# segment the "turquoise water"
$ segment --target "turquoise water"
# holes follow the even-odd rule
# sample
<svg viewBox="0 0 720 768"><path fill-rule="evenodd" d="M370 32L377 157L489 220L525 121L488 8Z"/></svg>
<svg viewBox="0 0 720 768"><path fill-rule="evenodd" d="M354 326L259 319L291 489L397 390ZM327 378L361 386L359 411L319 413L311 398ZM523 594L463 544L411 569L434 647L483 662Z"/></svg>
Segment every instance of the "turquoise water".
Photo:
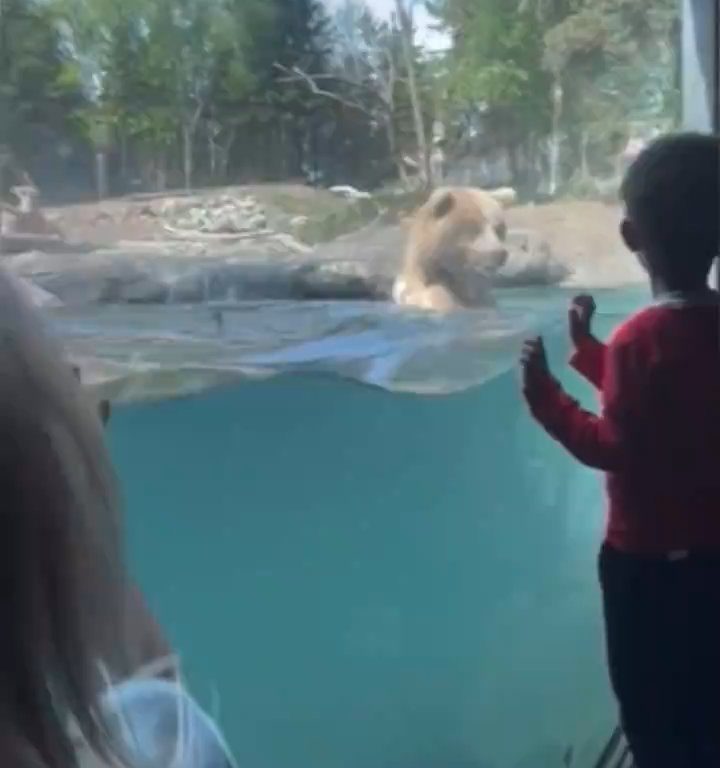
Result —
<svg viewBox="0 0 720 768"><path fill-rule="evenodd" d="M402 394L328 375L288 373L197 396L117 409L109 435L126 494L130 550L133 565L154 609L181 651L198 700L218 715L241 765L256 768L542 768L591 765L616 720L605 679L595 559L603 523L600 477L575 465L529 419L519 398L516 371L507 365L481 384L436 397ZM555 366L565 359L564 304L556 295L540 315ZM639 300L637 292L602 296L601 333ZM593 406L593 394L564 368L562 375L576 395ZM516 337L502 359L515 358Z"/></svg>

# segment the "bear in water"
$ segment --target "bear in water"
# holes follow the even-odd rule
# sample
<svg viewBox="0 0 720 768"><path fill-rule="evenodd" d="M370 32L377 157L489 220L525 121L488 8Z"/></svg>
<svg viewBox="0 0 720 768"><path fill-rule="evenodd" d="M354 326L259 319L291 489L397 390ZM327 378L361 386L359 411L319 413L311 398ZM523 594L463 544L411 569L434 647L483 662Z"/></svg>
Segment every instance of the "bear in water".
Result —
<svg viewBox="0 0 720 768"><path fill-rule="evenodd" d="M463 308L477 308L493 306L492 275L504 265L508 257L505 241L507 228L503 208L515 201L512 189L501 189L493 192L470 187L438 188L410 219L403 266L393 285L393 299L397 304L442 312Z"/></svg>

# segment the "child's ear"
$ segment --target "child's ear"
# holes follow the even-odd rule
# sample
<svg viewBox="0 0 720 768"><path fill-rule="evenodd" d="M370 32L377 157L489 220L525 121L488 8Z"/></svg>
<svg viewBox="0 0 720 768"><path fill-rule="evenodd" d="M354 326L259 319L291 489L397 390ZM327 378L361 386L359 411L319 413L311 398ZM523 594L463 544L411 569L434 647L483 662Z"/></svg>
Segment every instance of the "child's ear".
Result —
<svg viewBox="0 0 720 768"><path fill-rule="evenodd" d="M642 249L640 239L637 230L633 224L629 219L624 218L620 226L620 234L627 248L634 253L639 253Z"/></svg>

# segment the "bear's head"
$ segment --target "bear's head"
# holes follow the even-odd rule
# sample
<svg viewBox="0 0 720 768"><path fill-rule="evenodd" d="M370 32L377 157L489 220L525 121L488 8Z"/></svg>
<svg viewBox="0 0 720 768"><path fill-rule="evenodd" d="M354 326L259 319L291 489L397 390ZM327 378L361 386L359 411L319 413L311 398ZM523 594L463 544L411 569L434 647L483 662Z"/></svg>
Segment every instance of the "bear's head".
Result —
<svg viewBox="0 0 720 768"><path fill-rule="evenodd" d="M445 188L436 190L424 205L417 210L409 225L406 259L406 267L419 268L430 282L434 282L438 272L458 278L462 272L469 270L492 274L506 263L508 256L505 240L507 231L502 202L490 192L471 188Z"/></svg>

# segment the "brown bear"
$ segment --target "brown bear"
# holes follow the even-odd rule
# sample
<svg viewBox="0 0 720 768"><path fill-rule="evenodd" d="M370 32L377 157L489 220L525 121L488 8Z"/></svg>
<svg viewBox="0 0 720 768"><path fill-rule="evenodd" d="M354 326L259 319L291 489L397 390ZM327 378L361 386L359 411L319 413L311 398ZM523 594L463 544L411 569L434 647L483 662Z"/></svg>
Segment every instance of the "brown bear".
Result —
<svg viewBox="0 0 720 768"><path fill-rule="evenodd" d="M514 201L514 191L506 188L490 191L467 187L446 187L435 190L426 202L410 218L403 266L395 281L392 294L396 303L428 310L445 312L461 308L475 308L493 306L492 275L504 265L508 257L505 241L507 228L503 208Z"/></svg>

